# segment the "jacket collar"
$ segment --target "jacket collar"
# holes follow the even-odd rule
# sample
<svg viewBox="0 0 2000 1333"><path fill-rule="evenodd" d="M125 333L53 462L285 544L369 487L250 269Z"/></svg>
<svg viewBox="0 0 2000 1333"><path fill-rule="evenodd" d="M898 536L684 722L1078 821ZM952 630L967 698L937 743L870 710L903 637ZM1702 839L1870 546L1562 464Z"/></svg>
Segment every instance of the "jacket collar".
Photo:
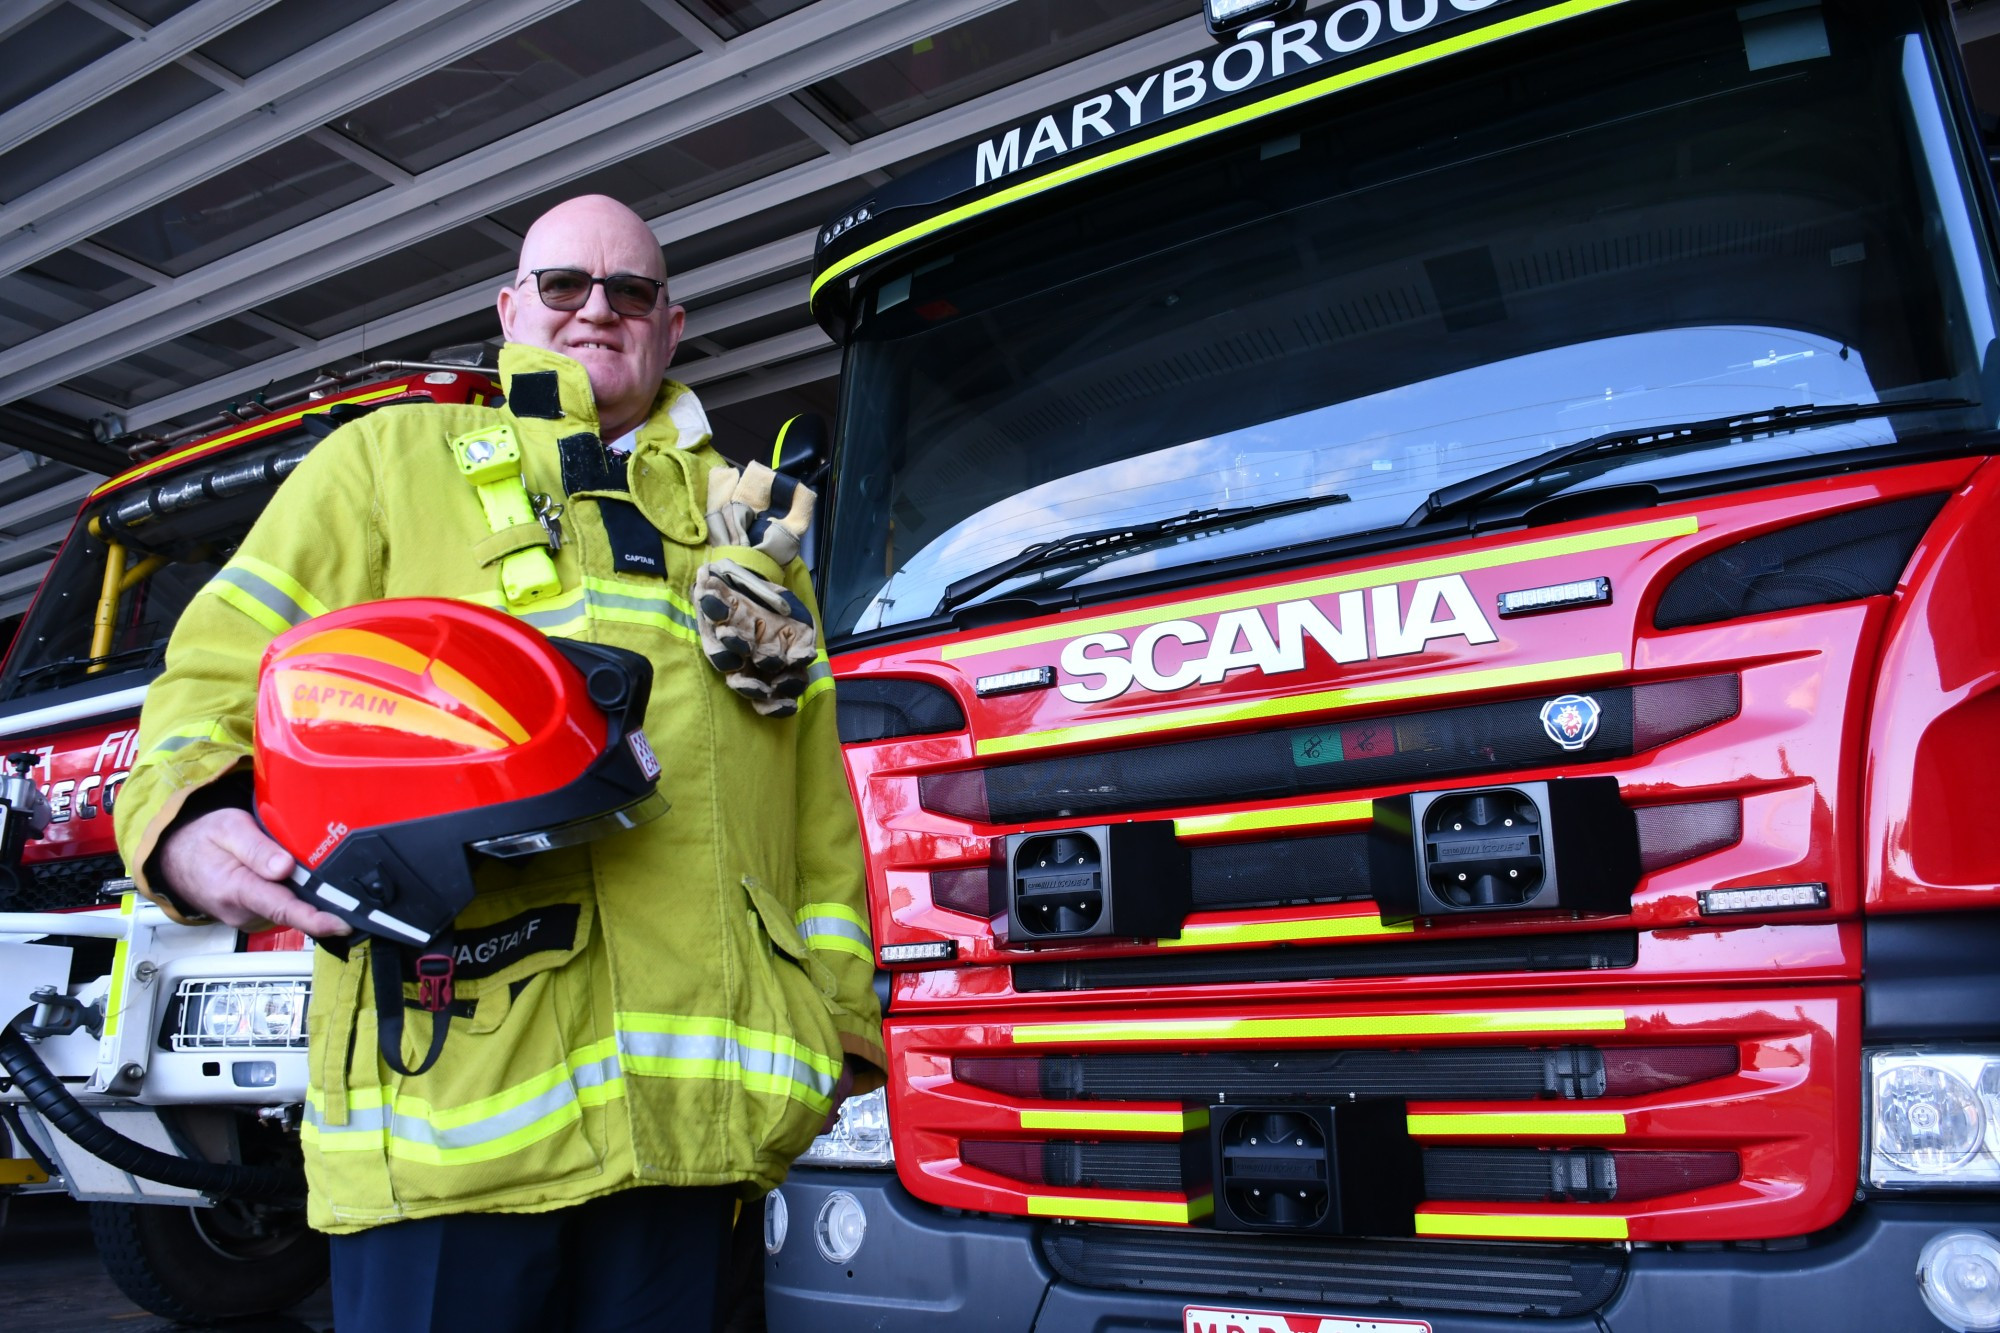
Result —
<svg viewBox="0 0 2000 1333"><path fill-rule="evenodd" d="M518 418L555 421L557 436L585 432L599 434L600 422L585 369L572 359L552 351L523 344L508 343L500 350L499 371L509 411ZM640 445L662 449L697 450L708 442L713 431L694 391L670 380L664 381L638 434Z"/></svg>

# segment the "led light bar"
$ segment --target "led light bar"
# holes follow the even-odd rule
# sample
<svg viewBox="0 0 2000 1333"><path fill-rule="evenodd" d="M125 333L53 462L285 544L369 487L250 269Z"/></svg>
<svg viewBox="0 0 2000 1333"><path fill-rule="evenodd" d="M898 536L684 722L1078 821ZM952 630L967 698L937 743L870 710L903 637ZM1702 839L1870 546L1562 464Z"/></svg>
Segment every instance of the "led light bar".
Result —
<svg viewBox="0 0 2000 1333"><path fill-rule="evenodd" d="M1055 684L1056 672L1054 666L1043 666L979 677L975 684L976 695L983 697L1051 687Z"/></svg>
<svg viewBox="0 0 2000 1333"><path fill-rule="evenodd" d="M957 943L954 939L919 943L884 945L879 948L879 959L884 964L931 962L945 962L955 959L957 952Z"/></svg>
<svg viewBox="0 0 2000 1333"><path fill-rule="evenodd" d="M1803 884L1765 888L1751 888L1701 891L1697 893L1701 913L1706 916L1789 910L1807 910L1826 907L1828 900L1827 888L1822 884Z"/></svg>
<svg viewBox="0 0 2000 1333"><path fill-rule="evenodd" d="M1498 598L1499 615L1507 618L1590 605L1607 604L1613 599L1609 578L1600 577L1566 583L1501 593Z"/></svg>

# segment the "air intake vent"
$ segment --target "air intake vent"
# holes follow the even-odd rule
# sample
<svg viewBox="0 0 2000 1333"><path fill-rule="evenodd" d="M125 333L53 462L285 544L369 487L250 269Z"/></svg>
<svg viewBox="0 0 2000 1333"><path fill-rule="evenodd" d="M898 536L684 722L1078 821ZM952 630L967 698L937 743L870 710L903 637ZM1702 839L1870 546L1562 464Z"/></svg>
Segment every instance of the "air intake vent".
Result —
<svg viewBox="0 0 2000 1333"><path fill-rule="evenodd" d="M960 731L967 726L963 711L949 691L933 683L904 679L864 678L843 680L835 694L839 738L844 745Z"/></svg>
<svg viewBox="0 0 2000 1333"><path fill-rule="evenodd" d="M1735 1151L1614 1151L1602 1149L1430 1148L1422 1152L1423 1198L1431 1200L1556 1204L1638 1202L1725 1184L1740 1178L1740 1159ZM1066 1188L1182 1193L1201 1188L1203 1181L1187 1177L1187 1147L1181 1142L963 1141L959 1148L964 1163L1011 1179Z"/></svg>
<svg viewBox="0 0 2000 1333"><path fill-rule="evenodd" d="M1013 967L1014 988L1023 993L1086 991L1096 989L1295 982L1376 976L1402 977L1617 969L1637 965L1637 935L1630 931L1461 940L1352 944L1323 948L1297 947L1178 956L1144 955L1138 957L1022 964Z"/></svg>
<svg viewBox="0 0 2000 1333"><path fill-rule="evenodd" d="M1067 1226L1045 1228L1039 1235L1043 1256L1065 1282L1104 1290L1164 1293L1175 1299L1206 1296L1222 1301L1318 1304L1381 1310L1399 1316L1415 1310L1498 1316L1576 1317L1604 1305L1619 1290L1628 1256L1607 1246L1471 1245L1418 1241L1326 1240L1310 1237L1232 1235L1204 1229Z"/></svg>
<svg viewBox="0 0 2000 1333"><path fill-rule="evenodd" d="M1739 711L1739 683L1735 676L1713 676L1591 691L1601 711L1598 728L1579 751L1567 753L1553 743L1539 716L1547 695L1505 702L1382 717L1326 720L1310 726L1043 759L923 776L919 789L923 808L972 820L1011 823L1292 797L1314 793L1627 757L1728 719Z"/></svg>
<svg viewBox="0 0 2000 1333"><path fill-rule="evenodd" d="M87 857L49 860L22 866L18 888L12 896L0 896L0 911L42 912L101 906L106 900L101 891L105 882L121 878L125 872L123 862L116 854Z"/></svg>
<svg viewBox="0 0 2000 1333"><path fill-rule="evenodd" d="M932 871L930 875L932 899L935 904L946 909L982 918L992 918L1005 908L1004 884L987 868Z"/></svg>
<svg viewBox="0 0 2000 1333"><path fill-rule="evenodd" d="M1674 629L1783 610L1848 601L1891 592L1921 538L1942 507L1945 495L1929 495L1858 509L1786 528L1735 544L1695 562L1672 581L1657 606L1653 623L1660 629Z"/></svg>
<svg viewBox="0 0 2000 1333"><path fill-rule="evenodd" d="M1225 1052L1154 1054L1121 1052L1073 1056L1021 1057L957 1056L952 1060L952 1077L958 1082L1016 1097L1045 1100L1239 1102L1245 1099L1315 1101L1378 1097L1449 1101L1576 1100L1636 1096L1733 1075L1740 1059L1734 1046L1565 1048L1475 1047L1398 1050L1271 1050L1252 1055Z"/></svg>

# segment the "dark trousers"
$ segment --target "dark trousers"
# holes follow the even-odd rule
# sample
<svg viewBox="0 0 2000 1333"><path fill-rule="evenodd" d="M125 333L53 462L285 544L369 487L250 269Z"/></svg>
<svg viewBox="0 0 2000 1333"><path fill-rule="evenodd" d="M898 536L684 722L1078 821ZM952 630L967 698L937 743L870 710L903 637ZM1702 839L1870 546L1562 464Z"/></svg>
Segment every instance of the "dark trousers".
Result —
<svg viewBox="0 0 2000 1333"><path fill-rule="evenodd" d="M468 1214L401 1222L331 1239L332 1291L337 1333L541 1333L567 1329L600 1333L649 1330L700 1332L718 1327L736 1193L730 1188L639 1187L543 1214Z"/></svg>

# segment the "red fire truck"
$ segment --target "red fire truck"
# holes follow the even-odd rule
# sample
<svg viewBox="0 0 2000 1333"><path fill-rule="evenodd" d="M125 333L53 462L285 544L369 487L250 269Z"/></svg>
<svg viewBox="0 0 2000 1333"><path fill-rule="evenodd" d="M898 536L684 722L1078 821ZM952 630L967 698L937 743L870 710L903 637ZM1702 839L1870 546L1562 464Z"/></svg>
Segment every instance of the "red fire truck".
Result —
<svg viewBox="0 0 2000 1333"><path fill-rule="evenodd" d="M26 616L0 674L0 753L10 757L0 791L0 1023L31 1009L32 1057L45 1079L0 1069L0 1193L57 1189L92 1203L92 1228L110 1274L135 1302L167 1317L198 1320L275 1311L306 1297L325 1277L325 1246L305 1228L295 1135L306 1082L304 1021L312 971L307 940L292 930L244 937L226 926L182 927L133 892L113 840L111 811L137 757L138 711L182 608L226 561L281 480L336 425L389 403L478 402L498 391L490 377L468 366L382 363L254 404L140 448L150 456L90 494Z"/></svg>
<svg viewBox="0 0 2000 1333"><path fill-rule="evenodd" d="M767 1302L773 1330L1769 1330L2000 1329L2000 854L1987 826L2000 791L2000 623L1985 606L2000 564L1996 197L1945 5L1937 0L1342 0L1310 8L1213 0L1222 43L1024 121L880 189L821 231L812 309L847 352L818 578L869 865L874 953L889 975L887 1095L858 1100L766 1205Z"/></svg>

